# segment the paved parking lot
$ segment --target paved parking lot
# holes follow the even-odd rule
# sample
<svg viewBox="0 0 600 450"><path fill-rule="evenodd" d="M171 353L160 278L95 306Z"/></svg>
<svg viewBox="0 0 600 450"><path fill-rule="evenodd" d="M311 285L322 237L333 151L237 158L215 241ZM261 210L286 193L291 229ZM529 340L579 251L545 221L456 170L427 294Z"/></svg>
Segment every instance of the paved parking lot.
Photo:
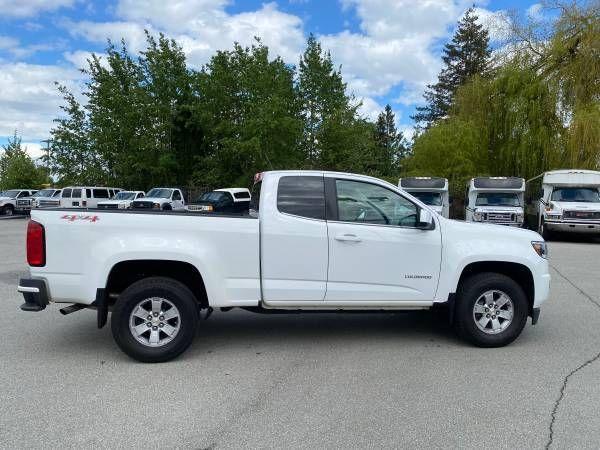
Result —
<svg viewBox="0 0 600 450"><path fill-rule="evenodd" d="M519 339L509 347L497 349L477 349L463 343L427 313L393 314L328 314L259 316L241 311L217 312L200 327L195 344L180 358L167 364L145 365L126 358L113 343L109 328L96 329L94 312L84 311L62 317L55 305L40 313L24 313L17 308L23 300L15 291L17 278L24 272L24 220L0 220L0 298L2 302L0 360L0 444L2 448L80 447L187 448L332 448L428 447L545 448L599 448L600 440L600 242L579 241L551 242L552 292L536 327L528 325Z"/></svg>

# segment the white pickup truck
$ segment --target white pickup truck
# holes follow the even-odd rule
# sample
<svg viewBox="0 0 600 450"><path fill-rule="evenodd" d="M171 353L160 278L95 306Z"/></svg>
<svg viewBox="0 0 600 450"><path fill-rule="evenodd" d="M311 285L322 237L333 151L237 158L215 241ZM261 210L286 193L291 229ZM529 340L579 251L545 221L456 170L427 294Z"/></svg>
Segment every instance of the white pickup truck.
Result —
<svg viewBox="0 0 600 450"><path fill-rule="evenodd" d="M20 280L18 290L24 294L23 311L41 311L51 302L72 304L60 310L65 314L84 308L96 309L99 328L106 324L108 311L112 311L111 329L118 346L131 357L146 362L166 361L182 353L193 342L202 309L208 314L215 308L227 311L234 307L264 313L305 310L316 311L441 309L456 328L460 336L481 347L496 347L508 344L520 335L529 315L536 323L542 303L548 298L550 281L545 242L533 231L490 225L472 224L445 219L396 186L371 177L341 173L306 171L277 171L256 175L249 215L207 214L183 211L105 210L33 210L27 233L27 255L31 277Z"/></svg>

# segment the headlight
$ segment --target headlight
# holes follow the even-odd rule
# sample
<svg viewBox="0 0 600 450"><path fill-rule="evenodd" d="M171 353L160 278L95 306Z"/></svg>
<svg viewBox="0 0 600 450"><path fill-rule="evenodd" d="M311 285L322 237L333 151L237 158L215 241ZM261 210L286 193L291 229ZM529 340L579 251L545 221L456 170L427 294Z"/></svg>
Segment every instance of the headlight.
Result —
<svg viewBox="0 0 600 450"><path fill-rule="evenodd" d="M523 222L524 218L524 214L522 213L518 213L517 212L516 217L517 222Z"/></svg>
<svg viewBox="0 0 600 450"><path fill-rule="evenodd" d="M545 259L547 259L548 255L547 249L546 242L542 241L532 241L531 244L535 252L541 257Z"/></svg>
<svg viewBox="0 0 600 450"><path fill-rule="evenodd" d="M483 217L483 213L479 212L474 212L473 217L474 220L477 221L481 221Z"/></svg>

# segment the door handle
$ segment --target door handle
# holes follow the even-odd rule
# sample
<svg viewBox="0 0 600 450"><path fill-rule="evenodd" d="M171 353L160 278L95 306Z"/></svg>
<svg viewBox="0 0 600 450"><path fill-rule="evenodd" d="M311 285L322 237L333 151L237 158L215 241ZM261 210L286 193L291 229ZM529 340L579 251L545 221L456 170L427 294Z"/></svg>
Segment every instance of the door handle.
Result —
<svg viewBox="0 0 600 450"><path fill-rule="evenodd" d="M361 242L361 239L357 236L353 234L342 234L344 235L339 235L335 237L335 240L345 242Z"/></svg>

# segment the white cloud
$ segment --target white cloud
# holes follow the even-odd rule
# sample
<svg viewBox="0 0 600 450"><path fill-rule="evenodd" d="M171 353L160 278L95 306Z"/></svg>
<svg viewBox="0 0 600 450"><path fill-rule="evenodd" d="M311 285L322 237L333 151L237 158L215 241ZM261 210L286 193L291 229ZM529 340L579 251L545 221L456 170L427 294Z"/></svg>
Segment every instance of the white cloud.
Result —
<svg viewBox="0 0 600 450"><path fill-rule="evenodd" d="M0 0L0 10L3 16L16 17L27 17L36 15L41 12L57 10L62 7L72 6L75 0Z"/></svg>
<svg viewBox="0 0 600 450"><path fill-rule="evenodd" d="M10 50L16 47L18 47L20 41L16 39L9 36L1 36L0 34L0 50Z"/></svg>
<svg viewBox="0 0 600 450"><path fill-rule="evenodd" d="M191 65L197 67L207 62L216 50L225 50L233 47L233 42L238 42L243 45L251 45L256 35L269 47L273 55L280 55L288 62L296 62L305 40L302 28L302 22L299 17L279 11L275 3L265 3L259 10L230 15L223 10L227 2L222 0L185 0L167 1L147 0L144 4L130 0L122 0L117 7L117 13L122 20L118 21L101 23L86 21L65 24L73 34L94 42L105 42L108 37L116 43L123 37L132 51L138 51L146 48L144 28L154 35L161 31L176 39L183 48Z"/></svg>
<svg viewBox="0 0 600 450"><path fill-rule="evenodd" d="M88 69L88 60L92 60L92 54L94 53L87 51L79 50L72 52L64 52L63 55L64 59L68 61L74 65L78 69ZM100 62L103 67L108 67L108 63L106 59L106 54L97 52L94 54L100 58Z"/></svg>
<svg viewBox="0 0 600 450"><path fill-rule="evenodd" d="M0 136L11 136L15 130L26 140L46 139L52 124L52 120L60 113L59 107L62 103L62 99L55 86L55 80L73 88L79 81L81 75L78 71L59 67L21 63L6 63L0 65L0 116Z"/></svg>
<svg viewBox="0 0 600 450"><path fill-rule="evenodd" d="M491 43L505 42L511 34L511 23L506 11L501 10L497 11L491 11L481 8L476 8L475 12L479 18L479 23L485 27L489 33Z"/></svg>
<svg viewBox="0 0 600 450"><path fill-rule="evenodd" d="M361 116L368 119L372 121L376 120L379 114L383 109L383 107L377 101L370 97L363 97L359 99L362 103L358 111Z"/></svg>
<svg viewBox="0 0 600 450"><path fill-rule="evenodd" d="M542 14L543 5L540 3L535 3L530 6L527 10L527 16L535 20L539 20L543 18L543 12Z"/></svg>
<svg viewBox="0 0 600 450"><path fill-rule="evenodd" d="M42 144L38 142L22 142L21 145L27 152L31 158L36 159L42 156L43 156L44 152L42 148Z"/></svg>

